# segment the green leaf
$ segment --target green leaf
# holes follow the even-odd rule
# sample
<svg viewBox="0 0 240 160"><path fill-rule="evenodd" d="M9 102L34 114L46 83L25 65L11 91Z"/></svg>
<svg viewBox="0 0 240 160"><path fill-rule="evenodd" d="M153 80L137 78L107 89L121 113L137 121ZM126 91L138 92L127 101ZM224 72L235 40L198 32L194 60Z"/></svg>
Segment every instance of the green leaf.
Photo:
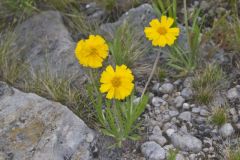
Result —
<svg viewBox="0 0 240 160"><path fill-rule="evenodd" d="M135 134L136 135L132 135L128 137L130 139L134 141L140 140L142 138L140 136Z"/></svg>

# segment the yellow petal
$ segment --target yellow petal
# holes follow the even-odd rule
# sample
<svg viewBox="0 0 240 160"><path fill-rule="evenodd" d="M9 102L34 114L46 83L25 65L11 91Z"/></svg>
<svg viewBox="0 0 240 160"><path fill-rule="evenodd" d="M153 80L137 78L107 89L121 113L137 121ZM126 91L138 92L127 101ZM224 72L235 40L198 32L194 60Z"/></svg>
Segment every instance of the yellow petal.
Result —
<svg viewBox="0 0 240 160"><path fill-rule="evenodd" d="M89 56L88 59L88 65L93 68L98 68L102 66L102 59L100 57L96 56Z"/></svg>
<svg viewBox="0 0 240 160"><path fill-rule="evenodd" d="M180 32L180 29L175 27L176 28L171 28L169 29L169 33L171 33L175 35L173 36L178 36Z"/></svg>
<svg viewBox="0 0 240 160"><path fill-rule="evenodd" d="M160 23L158 19L154 19L149 23L151 27L159 27L160 25Z"/></svg>
<svg viewBox="0 0 240 160"><path fill-rule="evenodd" d="M159 36L161 37L157 40L157 44L161 47L165 47L167 42L166 43L166 39L165 36Z"/></svg>
<svg viewBox="0 0 240 160"><path fill-rule="evenodd" d="M159 35L156 30L157 29L149 28L151 27L146 27L144 31L146 36L149 40L153 40L154 39Z"/></svg>
<svg viewBox="0 0 240 160"><path fill-rule="evenodd" d="M127 66L126 65L122 65L120 66L116 66L116 72L120 73L124 72L127 68Z"/></svg>
<svg viewBox="0 0 240 160"><path fill-rule="evenodd" d="M114 98L119 99L117 100L125 99L123 98L124 96L122 94L122 90L119 89L121 88L116 88L114 94Z"/></svg>
<svg viewBox="0 0 240 160"><path fill-rule="evenodd" d="M77 44L76 48L75 49L75 55L78 60L82 59L80 58L82 53L81 52L83 48L84 44L84 40L80 40Z"/></svg>
<svg viewBox="0 0 240 160"><path fill-rule="evenodd" d="M176 38L174 38L176 37L170 34L167 34L165 37L168 45L170 46L173 45L174 42Z"/></svg>
<svg viewBox="0 0 240 160"><path fill-rule="evenodd" d="M112 86L111 86L110 82L109 84L102 84L100 88L100 92L103 93L104 93L110 90Z"/></svg>
<svg viewBox="0 0 240 160"><path fill-rule="evenodd" d="M161 16L161 24L164 26L168 25L167 24L167 17L165 16Z"/></svg>
<svg viewBox="0 0 240 160"><path fill-rule="evenodd" d="M108 50L109 52L108 47L106 44L103 44L98 47L99 49L99 56L105 59L108 55Z"/></svg>
<svg viewBox="0 0 240 160"><path fill-rule="evenodd" d="M104 71L101 76L100 81L102 83L110 83L112 79L112 76L109 75L108 72Z"/></svg>
<svg viewBox="0 0 240 160"><path fill-rule="evenodd" d="M110 64L108 67L107 65L106 71L110 74L114 74L114 70L112 66Z"/></svg>
<svg viewBox="0 0 240 160"><path fill-rule="evenodd" d="M111 88L108 92L106 98L109 99L113 99L114 93L114 88Z"/></svg>
<svg viewBox="0 0 240 160"><path fill-rule="evenodd" d="M170 17L168 17L166 22L166 26L169 27L171 27L173 25L174 21L174 19Z"/></svg>

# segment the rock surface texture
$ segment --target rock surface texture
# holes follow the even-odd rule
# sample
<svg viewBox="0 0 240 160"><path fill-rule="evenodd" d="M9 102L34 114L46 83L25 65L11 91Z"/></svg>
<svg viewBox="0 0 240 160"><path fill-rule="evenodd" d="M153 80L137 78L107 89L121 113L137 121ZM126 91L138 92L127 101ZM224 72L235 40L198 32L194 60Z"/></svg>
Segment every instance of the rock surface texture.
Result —
<svg viewBox="0 0 240 160"><path fill-rule="evenodd" d="M119 20L113 23L107 23L100 26L100 32L104 35L112 37L116 29L120 26L125 22L128 22L130 26L133 26L140 35L144 36L144 27L147 26L148 26L148 24L151 20L152 19L156 17L154 13L153 8L148 4L144 4L136 8L131 9L119 18Z"/></svg>
<svg viewBox="0 0 240 160"><path fill-rule="evenodd" d="M165 150L159 145L156 143L152 141L148 141L150 142L144 142L146 143L142 144L141 148L142 152L148 160L164 160L166 156Z"/></svg>
<svg viewBox="0 0 240 160"><path fill-rule="evenodd" d="M202 148L202 142L197 138L190 135L187 135L176 133L171 136L171 141L176 148L180 148L182 150L186 151L190 151L196 153L200 152Z"/></svg>
<svg viewBox="0 0 240 160"><path fill-rule="evenodd" d="M87 160L91 159L91 154L89 149L90 145L94 138L94 132L86 126L84 122L75 115L66 107L58 103L47 100L31 93L24 93L16 89L9 87L4 83L0 81L0 159L25 160L64 160L68 159L79 160Z"/></svg>
<svg viewBox="0 0 240 160"><path fill-rule="evenodd" d="M22 58L26 60L30 65L33 71L37 72L41 71L46 72L46 68L51 74L57 75L61 75L66 77L71 76L82 77L83 75L80 66L76 60L74 54L75 43L72 39L68 30L64 25L62 18L59 12L53 11L45 11L28 19L21 24L16 27L15 30L17 38L16 47L20 49L23 48L22 53Z"/></svg>

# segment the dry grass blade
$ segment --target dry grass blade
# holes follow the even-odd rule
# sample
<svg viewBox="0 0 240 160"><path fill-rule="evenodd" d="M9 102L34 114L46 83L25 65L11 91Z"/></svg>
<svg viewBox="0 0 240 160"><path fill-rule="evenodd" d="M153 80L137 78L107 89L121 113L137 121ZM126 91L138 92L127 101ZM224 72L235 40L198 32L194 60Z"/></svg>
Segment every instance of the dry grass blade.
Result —
<svg viewBox="0 0 240 160"><path fill-rule="evenodd" d="M138 70L139 68L142 72L143 70L141 69L146 69L148 68L144 63L140 64L139 63L142 59L146 53L148 53L149 48L140 35L135 32L134 32L133 28L126 23L123 23L117 30L112 41L109 44L110 52L112 56L113 62L114 64L119 65L124 64L128 66L130 68L134 68L135 71L139 73ZM143 72L141 73L145 73L147 72Z"/></svg>
<svg viewBox="0 0 240 160"><path fill-rule="evenodd" d="M226 123L228 118L226 109L222 107L220 108L219 106L218 108L214 108L213 113L211 117L211 122L216 125L219 126L220 126Z"/></svg>
<svg viewBox="0 0 240 160"><path fill-rule="evenodd" d="M214 64L210 64L206 66L206 67L202 72L198 73L195 74L195 78L194 78L192 86L194 90L195 94L195 99L200 103L204 104L208 104L212 101L214 96L219 89L220 89L225 85L224 80L224 74L221 68L218 66Z"/></svg>
<svg viewBox="0 0 240 160"><path fill-rule="evenodd" d="M25 86L25 90L29 92L33 92L38 94L49 99L59 102L67 106L77 115L88 122L91 127L95 124L94 119L94 112L92 108L91 107L91 102L87 101L88 98L84 92L84 90L79 88L74 87L71 83L73 79L73 77L65 77L57 75L51 74L47 68L46 69L46 70L42 72L33 72L32 70L26 81Z"/></svg>
<svg viewBox="0 0 240 160"><path fill-rule="evenodd" d="M9 31L5 33L0 33L0 78L5 81L12 84L19 80L20 76L24 76L24 74L28 66L23 61L20 57L17 57L20 55L21 49L18 49L13 45L16 39L16 37L14 33L10 31Z"/></svg>

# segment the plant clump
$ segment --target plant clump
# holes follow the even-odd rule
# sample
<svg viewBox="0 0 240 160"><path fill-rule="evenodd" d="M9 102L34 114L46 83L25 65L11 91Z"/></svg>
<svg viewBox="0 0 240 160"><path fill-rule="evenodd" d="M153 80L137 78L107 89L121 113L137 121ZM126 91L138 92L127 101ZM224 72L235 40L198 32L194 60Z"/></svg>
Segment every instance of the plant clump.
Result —
<svg viewBox="0 0 240 160"><path fill-rule="evenodd" d="M194 90L195 96L195 100L200 103L203 104L209 104L213 99L218 90L222 88L224 85L224 74L221 68L217 65L213 64L210 64L206 66L206 68L201 72L197 72L192 83L192 86Z"/></svg>

